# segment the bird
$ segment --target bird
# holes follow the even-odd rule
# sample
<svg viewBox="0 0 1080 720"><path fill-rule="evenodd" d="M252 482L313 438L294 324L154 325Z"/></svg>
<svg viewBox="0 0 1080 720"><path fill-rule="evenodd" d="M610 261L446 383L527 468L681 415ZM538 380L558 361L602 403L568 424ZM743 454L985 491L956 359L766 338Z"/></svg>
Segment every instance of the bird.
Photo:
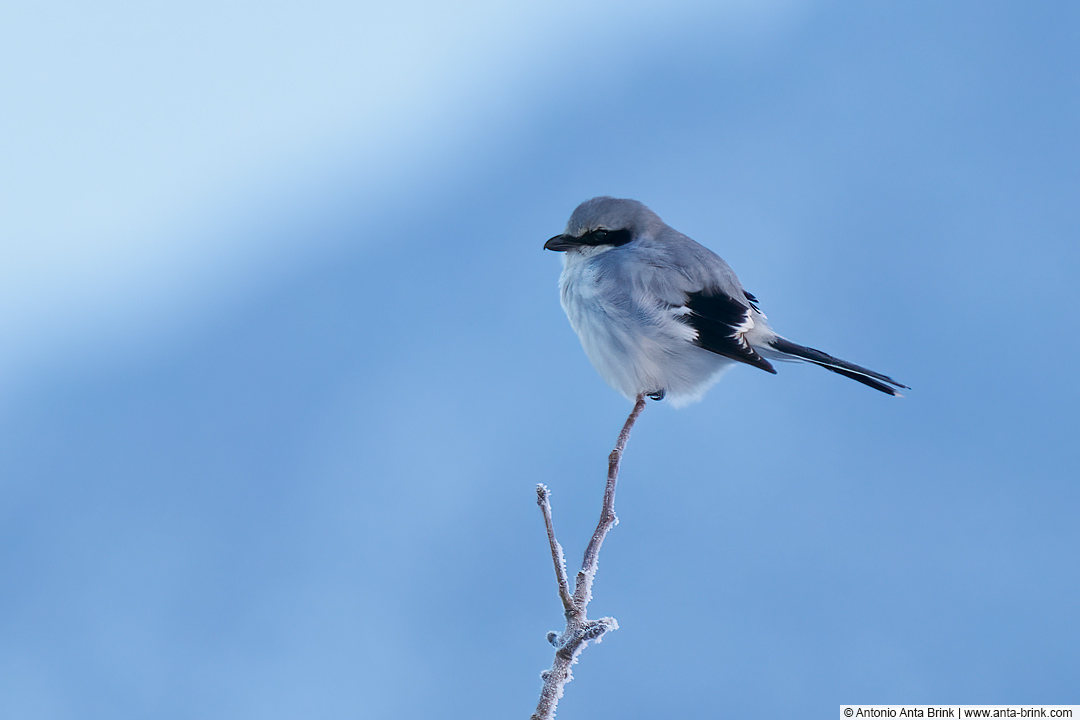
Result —
<svg viewBox="0 0 1080 720"><path fill-rule="evenodd" d="M742 363L776 375L772 361L806 361L895 397L908 387L885 375L788 340L774 331L759 307L758 299L745 289L729 265L714 252L666 224L656 213L637 200L601 196L584 201L574 210L563 233L547 240L544 249L562 253L563 267L559 280L560 302L592 365L610 386L631 400L642 396L670 402L675 408L699 400L727 368Z"/></svg>

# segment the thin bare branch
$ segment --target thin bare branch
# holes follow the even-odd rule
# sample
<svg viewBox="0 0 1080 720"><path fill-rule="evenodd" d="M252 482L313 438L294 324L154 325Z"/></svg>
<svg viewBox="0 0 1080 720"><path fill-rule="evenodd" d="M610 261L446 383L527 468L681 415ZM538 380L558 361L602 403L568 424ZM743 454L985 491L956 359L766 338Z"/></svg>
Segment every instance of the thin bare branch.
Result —
<svg viewBox="0 0 1080 720"><path fill-rule="evenodd" d="M625 449L632 428L645 407L646 400L644 395L638 395L635 404L618 437L615 447L609 455L608 474L600 520L586 549L581 570L577 576L574 595L575 603L584 607L591 599L591 588L598 566L600 548L608 532L618 522L614 507L616 488L622 455Z"/></svg>
<svg viewBox="0 0 1080 720"><path fill-rule="evenodd" d="M554 531L549 497L550 492L545 485L539 484L536 489L537 493L537 502L541 509L543 514L558 583L560 597L563 603L565 612L571 612L574 608L574 603L570 594L563 550L556 538Z"/></svg>
<svg viewBox="0 0 1080 720"><path fill-rule="evenodd" d="M577 575L574 594L570 595L562 550L554 533L548 489L543 484L537 487L537 501L543 513L566 619L566 629L561 633L549 633L548 640L557 648L551 669L542 672L543 687L536 711L531 720L552 720L565 686L572 678L571 667L589 642L600 642L606 632L617 629L618 625L614 618L587 619L587 606L591 599L591 587L597 571L599 552L607 533L617 522L614 506L616 485L622 456L632 428L645 406L645 395L639 395L609 457L608 474L600 520L586 549L581 569Z"/></svg>

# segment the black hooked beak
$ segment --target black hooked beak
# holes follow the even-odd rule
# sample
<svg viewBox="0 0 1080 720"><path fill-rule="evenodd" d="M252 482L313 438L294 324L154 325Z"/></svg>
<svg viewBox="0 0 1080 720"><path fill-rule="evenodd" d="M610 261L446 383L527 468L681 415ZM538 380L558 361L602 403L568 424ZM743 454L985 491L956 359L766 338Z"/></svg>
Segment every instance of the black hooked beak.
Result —
<svg viewBox="0 0 1080 720"><path fill-rule="evenodd" d="M580 239L572 236L563 234L550 238L544 245L544 249L555 251L563 252L577 247L581 244Z"/></svg>

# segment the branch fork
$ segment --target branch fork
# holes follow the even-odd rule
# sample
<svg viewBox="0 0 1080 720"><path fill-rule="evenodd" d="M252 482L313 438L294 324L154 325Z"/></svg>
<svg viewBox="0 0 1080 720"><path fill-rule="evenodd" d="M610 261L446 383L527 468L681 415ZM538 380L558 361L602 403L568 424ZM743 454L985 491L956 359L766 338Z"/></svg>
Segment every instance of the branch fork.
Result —
<svg viewBox="0 0 1080 720"><path fill-rule="evenodd" d="M576 577L574 591L570 592L563 550L555 537L548 488L542 484L537 486L537 501L544 518L560 596L564 609L566 627L561 633L549 632L547 639L556 649L552 667L541 674L543 685L539 702L531 720L552 720L559 700L563 694L565 685L572 679L571 667L589 642L600 642L607 632L618 628L618 622L611 616L589 621L586 613L597 568L600 549L607 534L618 522L614 507L615 493L621 459L632 428L645 406L645 395L638 395L634 407L624 425L613 450L609 456L608 473L600 520L586 549L581 568Z"/></svg>

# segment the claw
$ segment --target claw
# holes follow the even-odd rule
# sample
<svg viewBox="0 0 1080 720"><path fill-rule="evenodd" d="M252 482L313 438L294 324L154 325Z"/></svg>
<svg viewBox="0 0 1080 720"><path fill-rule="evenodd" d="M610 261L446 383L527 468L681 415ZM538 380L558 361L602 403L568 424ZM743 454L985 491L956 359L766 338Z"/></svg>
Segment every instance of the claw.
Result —
<svg viewBox="0 0 1080 720"><path fill-rule="evenodd" d="M664 399L666 392L664 389L662 389L652 392L646 393L646 396L655 401L659 401Z"/></svg>

